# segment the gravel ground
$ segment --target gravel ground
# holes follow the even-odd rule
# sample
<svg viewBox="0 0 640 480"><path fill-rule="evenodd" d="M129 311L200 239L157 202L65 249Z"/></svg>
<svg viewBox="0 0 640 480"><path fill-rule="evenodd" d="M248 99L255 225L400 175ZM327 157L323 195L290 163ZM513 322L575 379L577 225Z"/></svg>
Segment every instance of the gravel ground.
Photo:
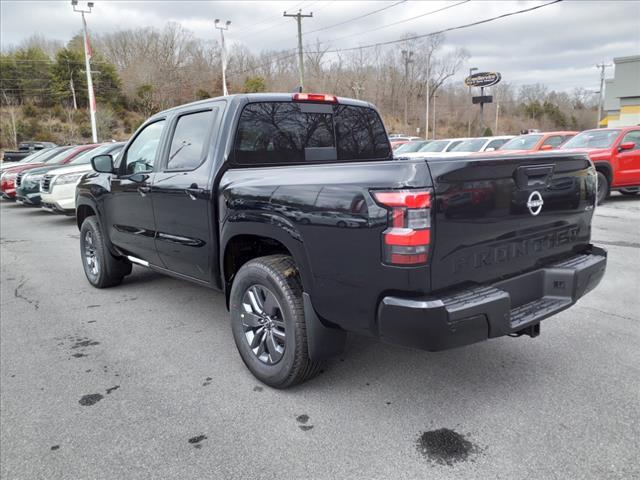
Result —
<svg viewBox="0 0 640 480"><path fill-rule="evenodd" d="M87 284L79 260L78 233L74 220L1 201L0 437L0 476L4 479L136 479L140 478L309 479L426 479L628 479L640 477L640 200L616 195L597 211L593 232L594 242L609 249L608 271L601 285L574 307L544 322L540 338L503 338L438 354L385 345L369 339L350 336L345 354L328 363L319 378L288 391L276 391L258 383L243 366L233 342L222 294L137 267L120 287L98 291Z"/></svg>

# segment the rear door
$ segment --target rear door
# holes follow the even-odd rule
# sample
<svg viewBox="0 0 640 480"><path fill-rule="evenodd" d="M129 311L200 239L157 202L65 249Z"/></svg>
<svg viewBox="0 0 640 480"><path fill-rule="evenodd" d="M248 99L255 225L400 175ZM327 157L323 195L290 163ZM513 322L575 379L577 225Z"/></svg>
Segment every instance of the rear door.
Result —
<svg viewBox="0 0 640 480"><path fill-rule="evenodd" d="M170 270L206 282L211 281L211 261L217 250L216 236L212 231L213 212L211 210L212 165L219 124L224 106L224 102L217 102L179 112L171 121L168 143L162 156L160 168L154 179L151 192L156 222L156 249L165 266Z"/></svg>
<svg viewBox="0 0 640 480"><path fill-rule="evenodd" d="M590 224L595 198L595 174L587 157L579 154L546 154L470 159L466 158L428 161L434 184L436 202L435 215L435 245L432 258L432 286L435 290L458 285L488 282L540 266L552 260L586 248L590 239Z"/></svg>

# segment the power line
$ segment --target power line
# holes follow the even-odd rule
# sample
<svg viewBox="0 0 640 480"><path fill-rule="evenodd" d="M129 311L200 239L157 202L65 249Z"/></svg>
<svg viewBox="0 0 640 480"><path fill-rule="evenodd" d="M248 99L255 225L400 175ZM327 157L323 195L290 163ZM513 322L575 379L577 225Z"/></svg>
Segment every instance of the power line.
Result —
<svg viewBox="0 0 640 480"><path fill-rule="evenodd" d="M450 5L409 18L378 27L369 30L348 35L331 40L333 41L337 41L353 37L358 36L391 27L433 14L467 3L472 0L464 0L457 3Z"/></svg>
<svg viewBox="0 0 640 480"><path fill-rule="evenodd" d="M338 53L389 45L432 36L452 31L464 29L520 14L530 12L548 6L561 2L563 0L554 0L547 3L524 9L499 15L494 17L454 27L451 27L437 31L419 35L383 42L355 47L329 50L324 52L314 51L307 51L307 53ZM241 74L271 65L273 62L292 57L296 53L289 53L285 56L277 59L273 59L258 66L245 69L241 71L235 71L234 74ZM448 8L462 4L460 3L449 6ZM431 12L427 12L427 14L436 13L436 11Z"/></svg>
<svg viewBox="0 0 640 480"><path fill-rule="evenodd" d="M308 35L321 31L327 30L339 26L355 21L362 19L393 7L406 2L408 0L401 0L382 8L345 20L335 24L324 27L319 28L305 33Z"/></svg>
<svg viewBox="0 0 640 480"><path fill-rule="evenodd" d="M252 25L251 28L252 29L248 34L244 35L240 35L239 37L235 37L236 40L241 40L253 37L257 34L270 30L276 26L282 24L283 20L282 16L278 15L277 17L272 17L278 19L275 21L271 21L271 23L264 28L256 30L254 29L255 25ZM304 1L296 4L290 10L294 10L302 6L305 2Z"/></svg>
<svg viewBox="0 0 640 480"><path fill-rule="evenodd" d="M376 47L389 45L428 37L448 32L472 27L512 16L532 11L561 2L563 0L553 0L553 1L540 5L508 13L482 20L454 27L451 27L426 34L422 34L389 41L355 47L344 48L340 49L328 50L322 53L337 53L348 51L351 51ZM320 53L322 52L308 52L311 53Z"/></svg>

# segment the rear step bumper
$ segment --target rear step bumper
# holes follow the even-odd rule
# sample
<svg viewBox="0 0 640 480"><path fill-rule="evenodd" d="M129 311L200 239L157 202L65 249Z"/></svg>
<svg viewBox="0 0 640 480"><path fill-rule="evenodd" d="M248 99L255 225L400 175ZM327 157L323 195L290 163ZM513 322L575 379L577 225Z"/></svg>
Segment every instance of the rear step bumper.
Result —
<svg viewBox="0 0 640 480"><path fill-rule="evenodd" d="M607 251L592 245L590 251L539 269L489 285L475 287L445 293L439 297L414 298L410 299L391 296L382 298L378 310L378 325L381 339L388 342L433 351L438 351L470 344L490 338L511 334L538 332L538 328L531 328L542 320L571 306L580 298L597 286L605 273L607 258Z"/></svg>

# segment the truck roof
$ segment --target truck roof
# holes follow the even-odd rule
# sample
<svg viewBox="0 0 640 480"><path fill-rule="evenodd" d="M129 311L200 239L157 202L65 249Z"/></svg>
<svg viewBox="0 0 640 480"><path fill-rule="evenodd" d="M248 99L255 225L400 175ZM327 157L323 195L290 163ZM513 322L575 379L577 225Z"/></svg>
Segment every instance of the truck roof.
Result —
<svg viewBox="0 0 640 480"><path fill-rule="evenodd" d="M150 117L153 118L180 110L186 107L191 107L199 105L204 105L212 101L225 100L232 102L240 102L244 100L251 102L286 102L293 101L293 93L263 92L265 93L256 93L236 94L225 96L214 97L207 99L200 100L177 106L159 112ZM338 104L364 107L375 108L371 103L346 97L338 97Z"/></svg>

